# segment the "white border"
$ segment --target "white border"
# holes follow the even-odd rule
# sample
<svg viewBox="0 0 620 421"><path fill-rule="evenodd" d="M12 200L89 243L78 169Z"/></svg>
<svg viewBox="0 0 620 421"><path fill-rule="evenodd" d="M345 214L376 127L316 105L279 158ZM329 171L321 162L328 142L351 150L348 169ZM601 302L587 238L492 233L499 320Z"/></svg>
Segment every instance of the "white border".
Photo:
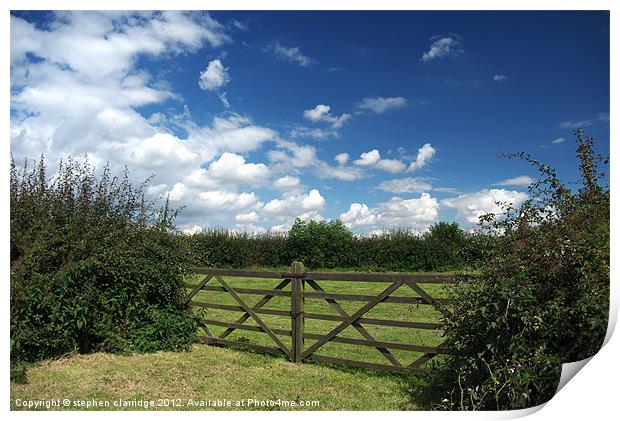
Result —
<svg viewBox="0 0 620 421"><path fill-rule="evenodd" d="M620 24L620 2L609 0L591 0L587 1L569 0L520 0L486 1L482 0L411 1L383 0L379 2L364 0L353 1L333 0L300 0L296 1L268 0L255 1L217 0L206 1L188 0L138 2L133 0L95 0L87 2L71 0L61 0L53 2L38 0L10 0L2 2L3 13L0 17L2 44L2 92L8 95L10 91L9 57L10 43L9 10L40 10L53 9L62 10L107 9L148 10L157 9L196 10L431 10L611 10L611 45L610 144L611 156L615 158L618 147L615 126L619 101L618 82L619 68L618 31ZM620 364L616 357L620 348L616 334L599 353L591 359L586 368L571 381L541 410L532 415L530 419L564 418L569 420L590 417L606 419L605 415L616 412L616 391ZM395 419L508 419L527 415L536 409L506 412L449 413L441 412L381 412L377 414L369 412L342 413L322 412L321 417L350 416L389 417ZM0 162L0 176L4 193L0 208L5 235L1 244L2 256L2 273L9 274L9 234L8 173L10 104L5 96L0 119L6 137L2 144L2 158ZM8 277L4 277L5 281L1 294L6 307L1 314L3 344L2 389L4 393L3 411L16 418L38 418L42 416L58 417L58 414L20 413L8 411L10 394L8 343L9 331L9 298ZM182 414L186 417L203 420L207 418L236 420L250 417L267 420L288 417L287 413L261 412L222 412L214 413L188 412ZM609 334L617 321L618 301L617 266L612 262L612 288ZM611 256L620 256L618 245L617 203L616 196L612 194L612 245ZM173 413L153 412L114 414L120 417L130 416L143 419L150 418L169 418ZM296 412L295 419L313 420L320 414L309 412ZM80 419L86 414L78 412L62 414L65 419ZM87 415L99 419L107 419L109 414L98 412ZM612 165L610 179L616 179L616 171Z"/></svg>

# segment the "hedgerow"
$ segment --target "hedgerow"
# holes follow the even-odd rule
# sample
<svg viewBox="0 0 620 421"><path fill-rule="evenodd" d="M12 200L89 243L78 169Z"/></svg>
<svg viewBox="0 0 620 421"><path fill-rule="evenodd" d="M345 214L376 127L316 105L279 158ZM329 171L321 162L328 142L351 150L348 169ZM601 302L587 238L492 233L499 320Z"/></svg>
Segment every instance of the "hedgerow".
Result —
<svg viewBox="0 0 620 421"><path fill-rule="evenodd" d="M530 199L517 209L507 205L505 218L496 219L489 215L482 219L488 229L496 233L494 247L487 248L488 258L475 282L461 284L452 294L455 304L453 318L445 320L447 346L453 353L434 369L429 378L423 402L431 399L433 408L465 410L480 409L502 410L536 406L549 400L556 391L562 364L591 357L602 345L607 329L609 294L609 187L601 185L604 175L598 168L609 161L594 153L594 140L578 131L576 137L581 178L576 189L571 189L557 177L555 170L524 153L508 154L507 158L520 158L534 166L540 172L540 179L530 186Z"/></svg>
<svg viewBox="0 0 620 421"><path fill-rule="evenodd" d="M188 263L186 245L171 233L173 219L177 214L166 205L161 210L145 200L143 192L146 183L134 188L126 171L123 178L111 177L109 167L104 168L98 177L88 164L70 160L61 164L55 177L47 177L45 162L43 158L31 168L27 161L20 169L12 162L10 179L11 231L10 241L11 277L11 364L34 361L74 351L85 352L100 350L117 352L180 349L187 347L196 331L196 324L184 307L179 304L183 278ZM162 340L157 336L160 331L171 339Z"/></svg>
<svg viewBox="0 0 620 421"><path fill-rule="evenodd" d="M394 229L378 235L367 236L355 235L340 221L304 221L297 219L288 233L276 233L252 234L221 229L211 229L184 237L194 265L236 268L259 267L285 268L294 260L302 261L309 269L344 269L382 271L440 271L473 269L479 265L483 256L480 247L485 245L481 237L487 235L466 233L455 223L440 222L431 226L427 232L421 233L405 229Z"/></svg>

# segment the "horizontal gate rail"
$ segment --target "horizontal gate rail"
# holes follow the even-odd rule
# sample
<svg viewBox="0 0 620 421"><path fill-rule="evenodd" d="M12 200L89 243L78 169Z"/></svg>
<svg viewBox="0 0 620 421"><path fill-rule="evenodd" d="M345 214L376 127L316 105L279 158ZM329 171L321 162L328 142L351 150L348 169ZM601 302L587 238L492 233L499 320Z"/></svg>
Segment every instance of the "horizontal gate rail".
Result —
<svg viewBox="0 0 620 421"><path fill-rule="evenodd" d="M232 311L241 312L245 312L244 308L240 306L223 304L215 303L205 303L201 302L191 301L190 305L199 307ZM289 317L291 312L288 311L272 309L260 308L254 310L255 313L262 314L282 316Z"/></svg>
<svg viewBox="0 0 620 421"><path fill-rule="evenodd" d="M358 323L383 326L400 327L419 329L435 330L443 328L445 326L441 323L425 322L415 322L395 320L370 318L362 317L358 319ZM313 319L335 321L345 321L347 317L335 315L312 313L305 313L305 319Z"/></svg>
<svg viewBox="0 0 620 421"><path fill-rule="evenodd" d="M428 371L422 368L416 368L401 366L396 366L383 364L379 364L362 361L339 358L317 354L311 355L308 360L319 362L325 362L335 364L351 366L360 368L364 368L382 371L388 371L402 373L409 373L414 372L422 373Z"/></svg>
<svg viewBox="0 0 620 421"><path fill-rule="evenodd" d="M200 267L196 267L192 269L192 273L203 275L214 275L238 277L261 278L268 278L272 279L285 278L300 278L305 279L333 281L383 282L392 283L397 276L399 280L423 283L455 284L464 281L470 280L472 276L468 275L445 273L410 273L400 272L396 273L358 272L305 272L301 278L298 274L290 272L281 272L258 270L223 269Z"/></svg>
<svg viewBox="0 0 620 421"><path fill-rule="evenodd" d="M288 291L276 290L263 289L247 288L231 287L235 292L243 294L266 295L281 296L290 297L292 292ZM204 286L198 289L200 291L228 292L225 288L217 286ZM188 284L183 285L188 288L194 285Z"/></svg>
<svg viewBox="0 0 620 421"><path fill-rule="evenodd" d="M308 292L304 293L304 298L317 299L330 299L346 301L361 301L365 302L373 299L375 296L365 295L342 294L334 293ZM387 297L381 302L390 303L415 304L429 305L433 303L422 297L407 297L399 296L397 297ZM434 300L442 304L449 304L453 301L449 299L436 299ZM203 287L206 288L214 288L212 287Z"/></svg>
<svg viewBox="0 0 620 421"><path fill-rule="evenodd" d="M198 339L200 342L212 345L237 346L235 347L245 348L274 355L283 356L288 356L285 352L279 348L260 345L252 343L224 339L217 337L199 336Z"/></svg>
<svg viewBox="0 0 620 421"><path fill-rule="evenodd" d="M286 357L295 362L315 361L395 372L425 372L424 364L436 356L450 352L445 343L435 346L380 340L374 338L364 325L440 331L446 327L442 321L393 320L365 316L376 306L383 303L431 306L446 319L453 317L450 307L451 299L434 297L421 285L428 284L455 284L473 279L471 275L457 274L314 272L306 272L301 263L294 262L289 272L206 268L194 268L191 273L205 276L197 283L183 283L190 292L182 301L190 306L199 308L244 313L234 321L224 321L217 317L201 317L199 324L207 336L198 336L200 343L222 346L232 346ZM327 343L334 343L375 348L388 360L383 364L335 357L316 353ZM373 282L386 284L377 295L365 294L334 293L325 291L318 281L333 282ZM227 277L270 279L280 282L272 289L248 287L255 285L233 286L222 278ZM236 330L263 333L270 338L272 346L226 338ZM304 332L305 319L338 322L328 333ZM305 299L322 300L337 314L305 311ZM261 315L286 317L291 321L290 329L269 327ZM199 295L201 291L229 295L235 303L204 302L205 296ZM419 354L414 361L407 364L401 363L390 350L410 351ZM266 308L267 304L275 297L286 297L290 302L290 309ZM346 311L339 302L365 302L357 311ZM362 339L340 336L343 331L353 329L361 335ZM246 294L262 296L255 304L248 304ZM218 335L214 335L209 329L209 325L226 328ZM391 295L405 289L417 296L395 296ZM290 348L278 337L286 337ZM244 324L251 319L254 324ZM306 340L311 341L309 346L305 345ZM306 292L306 285L312 288Z"/></svg>

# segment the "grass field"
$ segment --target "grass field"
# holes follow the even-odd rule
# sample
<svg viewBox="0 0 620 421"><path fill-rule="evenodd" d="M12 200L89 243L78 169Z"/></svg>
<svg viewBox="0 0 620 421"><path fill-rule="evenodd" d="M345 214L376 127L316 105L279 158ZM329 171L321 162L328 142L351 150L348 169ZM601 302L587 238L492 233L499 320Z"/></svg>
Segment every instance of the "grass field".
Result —
<svg viewBox="0 0 620 421"><path fill-rule="evenodd" d="M405 321L428 322L439 322L441 313L430 305L391 303L380 303L363 316L364 317ZM442 342L440 330L413 329L400 327L364 325L367 331L378 341L396 342L415 345L436 346ZM328 342L316 352L323 355L382 364L389 364L388 360L374 347ZM371 295L377 295L387 287L388 283L368 282L319 281L319 285L328 293ZM223 278L233 288L272 289L282 280L230 277ZM227 339L270 346L276 345L268 335L261 332L235 330ZM207 309L194 307L193 310L205 318L226 322L234 322L244 313L215 309ZM225 292L209 291L200 291L193 299L194 301L234 305L238 305L232 296ZM305 333L325 334L338 325L339 321L305 319ZM323 299L305 298L305 312L339 315L336 311ZM291 322L289 317L259 314L269 327L290 330ZM408 365L423 354L418 352L402 350L391 350L392 354L404 365ZM290 297L275 296L263 308L290 311ZM423 288L435 298L447 298L447 286L436 284L420 284ZM362 307L366 302L339 301L340 305L350 314ZM337 336L358 339L365 339L356 329L349 326ZM403 285L390 296L418 297L418 295L410 288ZM242 299L251 306L263 297L259 295L239 294ZM212 333L216 336L227 328L209 325ZM290 348L291 337L281 336L281 341ZM214 278L209 281L208 286L220 286L219 282ZM316 340L306 338L305 347L310 347ZM203 276L195 276L187 282L196 283ZM258 326L251 317L244 324ZM305 291L314 291L308 284ZM290 285L282 290L290 291Z"/></svg>
<svg viewBox="0 0 620 421"><path fill-rule="evenodd" d="M236 349L196 344L187 352L164 352L124 356L101 353L78 355L63 359L46 361L28 370L26 384L11 383L11 409L25 409L17 402L53 399L69 399L70 406L53 407L48 409L144 409L143 401L153 401L155 406L147 409L178 410L223 409L243 410L248 409L269 410L292 409L333 410L419 410L410 396L417 383L415 375L392 374L335 365L314 363L294 364L285 358ZM380 303L363 317L424 322L438 322L441 314L430 305ZM376 340L433 346L441 342L441 331L370 325L364 326ZM373 347L328 342L317 352L323 355L382 364L390 364L383 355ZM319 281L325 292L369 295L376 295L387 287L387 283ZM230 286L240 288L273 289L280 280L223 277ZM227 339L270 346L276 346L265 333L236 330ZM205 318L228 322L235 322L243 312L194 308ZM238 305L226 292L201 291L194 297L196 301ZM306 319L305 332L325 334L340 322ZM324 300L305 298L306 312L337 314ZM272 328L291 329L289 317L260 314L261 318ZM274 297L264 308L290 311L290 297ZM391 350L404 366L409 364L423 354L411 351ZM438 284L421 284L435 298L447 297L446 287ZM350 314L363 306L364 302L340 301L340 305ZM338 336L364 339L353 327L348 327ZM390 296L418 296L410 288L403 286ZM94 400L109 402L110 407L76 406ZM239 294L252 307L263 296ZM209 401L231 400L231 407L214 407ZM247 405L248 399L270 402L266 405ZM211 331L217 336L225 327L211 326ZM291 337L281 336L281 340L290 347ZM304 402L305 406L289 406L291 401ZM188 283L195 283L203 277L197 276L188 279ZM235 407L237 401L246 400L246 407ZM214 279L207 285L218 286L218 282ZM314 340L306 340L305 347L311 346ZM250 318L245 324L257 326ZM134 406L122 406L124 402Z"/></svg>
<svg viewBox="0 0 620 421"><path fill-rule="evenodd" d="M50 408L65 410L103 409L108 410L144 409L143 405L130 407L114 406L114 403L150 401L164 406L149 408L159 410L203 410L207 409L254 410L306 409L317 410L413 410L418 409L408 396L412 381L401 375L370 372L366 370L317 364L293 364L281 358L246 351L196 344L187 352L163 352L123 356L101 353L75 356L61 360L47 361L28 370L28 382L24 384L11 383L11 410L26 409L15 402L49 399L70 399L70 405ZM235 407L237 401L251 399L258 401L303 401L305 405L296 407L276 405ZM231 408L199 406L207 400L231 400ZM83 401L84 405L91 399L109 402L110 407L87 408L74 401Z"/></svg>

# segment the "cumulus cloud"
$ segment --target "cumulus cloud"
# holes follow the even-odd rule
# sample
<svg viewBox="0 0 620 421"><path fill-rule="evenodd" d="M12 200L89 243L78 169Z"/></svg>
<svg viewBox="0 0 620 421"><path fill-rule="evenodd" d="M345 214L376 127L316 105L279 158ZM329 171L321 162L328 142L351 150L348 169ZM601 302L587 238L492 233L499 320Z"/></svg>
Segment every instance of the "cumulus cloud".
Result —
<svg viewBox="0 0 620 421"><path fill-rule="evenodd" d="M390 110L404 107L408 104L406 98L402 97L390 97L386 98L382 97L375 97L371 98L365 98L361 101L355 106L360 110L368 111L379 114Z"/></svg>
<svg viewBox="0 0 620 421"><path fill-rule="evenodd" d="M421 58L421 62L427 62L446 57L457 57L465 52L460 47L460 41L454 36L446 36L444 37L434 37L435 41L431 45L428 51L424 52Z"/></svg>
<svg viewBox="0 0 620 421"><path fill-rule="evenodd" d="M489 213L499 215L505 211L500 204L504 203L511 204L514 206L518 206L529 198L526 193L502 189L485 189L477 192L465 194L452 198L448 198L441 201L441 205L447 208L452 208L457 210L458 216L467 222L473 224L478 224L480 216Z"/></svg>
<svg viewBox="0 0 620 421"><path fill-rule="evenodd" d="M285 176L277 179L273 184L274 187L281 190L284 190L299 186L301 180L297 177L287 175Z"/></svg>
<svg viewBox="0 0 620 421"><path fill-rule="evenodd" d="M225 211L245 209L253 207L260 207L262 204L254 192L243 192L239 193L221 189L209 191L201 192L197 195L200 206L204 209L213 210Z"/></svg>
<svg viewBox="0 0 620 421"><path fill-rule="evenodd" d="M566 141L567 140L563 137L559 137L551 141L552 144L560 144Z"/></svg>
<svg viewBox="0 0 620 421"><path fill-rule="evenodd" d="M271 229L276 231L288 229L296 218L304 220L322 220L323 218L320 213L325 205L325 199L317 189L312 189L307 194L301 193L299 194L286 196L280 199L274 199L265 204L260 213L270 220L276 223Z"/></svg>
<svg viewBox="0 0 620 421"><path fill-rule="evenodd" d="M353 164L362 167L380 169L392 173L396 173L404 171L407 168L405 163L399 160L391 159L382 159L379 151L375 149L367 152L362 153L359 159L353 161Z"/></svg>
<svg viewBox="0 0 620 421"><path fill-rule="evenodd" d="M411 163L408 169L408 172L412 172L422 168L429 162L431 158L435 155L436 151L430 143L425 143L419 150L415 161Z"/></svg>
<svg viewBox="0 0 620 421"><path fill-rule="evenodd" d="M279 41L274 41L268 46L266 50L272 52L277 58L291 62L303 67L308 67L316 63L316 61L308 56L303 54L302 53L299 47L287 47L280 44Z"/></svg>
<svg viewBox="0 0 620 421"><path fill-rule="evenodd" d="M506 186L510 186L527 187L536 181L536 180L530 177L525 175L521 175L513 178L507 179L498 183L497 184L497 185Z"/></svg>
<svg viewBox="0 0 620 421"><path fill-rule="evenodd" d="M346 165L349 159L349 154L347 153L339 153L334 157L335 161L337 161L340 166Z"/></svg>
<svg viewBox="0 0 620 421"><path fill-rule="evenodd" d="M332 115L330 112L331 108L329 105L319 104L311 109L305 110L302 115L307 119L313 122L326 122L330 124L333 129L337 129L342 127L342 126L352 115L345 113L339 116Z"/></svg>
<svg viewBox="0 0 620 421"><path fill-rule="evenodd" d="M379 184L378 188L385 191L393 193L405 193L424 192L432 190L432 186L427 180L418 178L404 178L402 179L394 179L385 181Z"/></svg>
<svg viewBox="0 0 620 421"><path fill-rule="evenodd" d="M231 79L226 69L218 58L208 63L208 67L200 73L199 85L202 90L215 91L227 85L231 80Z"/></svg>
<svg viewBox="0 0 620 421"><path fill-rule="evenodd" d="M216 92L221 102L226 108L230 107L226 92L220 92L220 90L228 84L232 80L228 73L228 69L224 67L220 60L216 59L208 63L208 67L200 73L199 84L200 88L207 91Z"/></svg>
<svg viewBox="0 0 620 421"><path fill-rule="evenodd" d="M259 217L256 211L250 211L252 212L243 213L239 213L235 215L235 221L242 223L253 223L258 222L259 218Z"/></svg>
<svg viewBox="0 0 620 421"><path fill-rule="evenodd" d="M365 204L355 203L351 204L348 211L341 214L339 218L348 228L355 228L361 226L388 227L408 227L422 230L427 228L431 224L437 220L439 205L436 198L431 197L428 193L422 193L419 198L409 199L405 199L398 197L393 197L388 202L380 203L376 208L370 208Z"/></svg>
<svg viewBox="0 0 620 421"><path fill-rule="evenodd" d="M503 82L508 79L507 78L505 75L500 74L493 76L493 81L498 82Z"/></svg>

